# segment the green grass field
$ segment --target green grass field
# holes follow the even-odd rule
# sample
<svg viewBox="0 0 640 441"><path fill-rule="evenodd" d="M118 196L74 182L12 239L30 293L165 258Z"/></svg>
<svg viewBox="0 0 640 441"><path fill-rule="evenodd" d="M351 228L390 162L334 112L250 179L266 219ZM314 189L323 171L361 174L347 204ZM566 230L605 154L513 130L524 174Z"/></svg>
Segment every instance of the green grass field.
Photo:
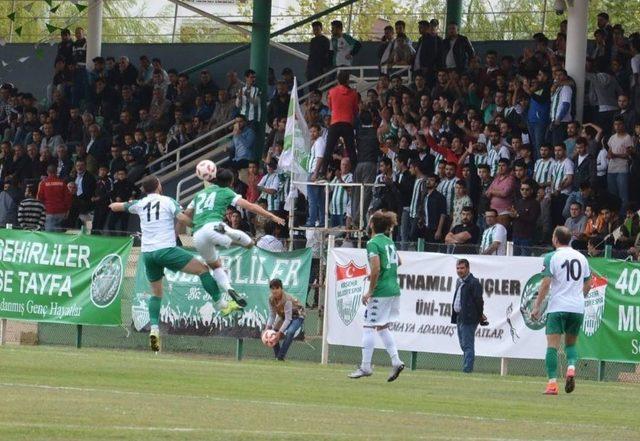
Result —
<svg viewBox="0 0 640 441"><path fill-rule="evenodd" d="M555 397L542 396L545 379L477 374L469 375L431 371L404 372L396 383L386 383L387 369L378 369L373 377L356 381L345 378L352 366L340 365L322 366L306 362L245 361L239 362L202 356L171 354L154 355L146 352L52 347L6 347L0 347L0 440L306 440L594 440L640 440L640 425L635 408L640 385L579 381L574 394Z"/></svg>

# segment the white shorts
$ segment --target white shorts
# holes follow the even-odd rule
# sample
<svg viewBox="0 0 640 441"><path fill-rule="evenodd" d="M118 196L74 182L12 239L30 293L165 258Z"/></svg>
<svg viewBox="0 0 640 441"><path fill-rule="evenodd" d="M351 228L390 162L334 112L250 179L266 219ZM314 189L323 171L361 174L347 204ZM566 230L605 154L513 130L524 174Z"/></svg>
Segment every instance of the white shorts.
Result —
<svg viewBox="0 0 640 441"><path fill-rule="evenodd" d="M398 320L400 316L400 296L396 296L392 297L373 297L368 303L365 309L364 322L364 326L368 327L379 326L384 326Z"/></svg>
<svg viewBox="0 0 640 441"><path fill-rule="evenodd" d="M222 234L215 231L214 227L219 223L215 222L205 224L205 225L196 232L193 236L195 247L201 257L207 262L212 262L217 260L219 256L216 247L220 246L226 248L230 246L232 242L231 238L225 234Z"/></svg>

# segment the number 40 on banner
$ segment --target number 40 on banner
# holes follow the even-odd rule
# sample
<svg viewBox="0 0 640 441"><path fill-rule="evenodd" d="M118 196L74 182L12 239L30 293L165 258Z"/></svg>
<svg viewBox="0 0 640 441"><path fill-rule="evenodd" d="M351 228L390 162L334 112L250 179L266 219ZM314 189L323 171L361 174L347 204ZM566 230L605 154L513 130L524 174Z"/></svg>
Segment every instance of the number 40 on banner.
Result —
<svg viewBox="0 0 640 441"><path fill-rule="evenodd" d="M619 290L621 294L635 296L640 290L640 270L635 268L631 270L625 268L621 273L615 284L615 288Z"/></svg>

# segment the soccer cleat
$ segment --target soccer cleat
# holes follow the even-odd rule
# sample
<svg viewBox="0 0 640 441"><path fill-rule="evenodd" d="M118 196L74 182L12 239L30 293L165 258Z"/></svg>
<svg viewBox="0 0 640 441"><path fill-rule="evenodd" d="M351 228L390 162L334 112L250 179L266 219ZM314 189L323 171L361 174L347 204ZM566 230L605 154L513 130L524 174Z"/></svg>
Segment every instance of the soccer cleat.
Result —
<svg viewBox="0 0 640 441"><path fill-rule="evenodd" d="M575 368L571 367L567 369L565 381L565 392L568 393L572 393L575 388Z"/></svg>
<svg viewBox="0 0 640 441"><path fill-rule="evenodd" d="M161 348L160 343L160 335L159 330L152 330L149 335L150 346L151 350L155 352L159 352Z"/></svg>
<svg viewBox="0 0 640 441"><path fill-rule="evenodd" d="M358 379L363 377L367 377L372 375L372 371L367 371L359 367L353 372L348 375L349 378L354 379Z"/></svg>
<svg viewBox="0 0 640 441"><path fill-rule="evenodd" d="M241 296L233 289L228 289L227 293L236 304L243 308L247 306L247 302L245 298Z"/></svg>
<svg viewBox="0 0 640 441"><path fill-rule="evenodd" d="M544 393L544 395L558 395L558 387L557 383L548 383Z"/></svg>
<svg viewBox="0 0 640 441"><path fill-rule="evenodd" d="M215 231L221 234L225 234L226 232L225 224L222 222L220 222L214 226L214 231Z"/></svg>
<svg viewBox="0 0 640 441"><path fill-rule="evenodd" d="M243 308L236 302L232 300L228 302L226 307L220 310L220 312L221 316L225 317L237 311L242 311Z"/></svg>
<svg viewBox="0 0 640 441"><path fill-rule="evenodd" d="M388 382L392 382L396 380L399 376L402 371L404 370L405 366L404 364L401 364L397 366L394 366L387 380Z"/></svg>

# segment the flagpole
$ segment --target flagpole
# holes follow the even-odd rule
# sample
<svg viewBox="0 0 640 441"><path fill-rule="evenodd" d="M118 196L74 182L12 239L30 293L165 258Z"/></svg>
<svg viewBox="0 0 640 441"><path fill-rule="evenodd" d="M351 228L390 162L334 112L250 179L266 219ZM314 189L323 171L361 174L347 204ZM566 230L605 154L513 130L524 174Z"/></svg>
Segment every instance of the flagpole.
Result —
<svg viewBox="0 0 640 441"><path fill-rule="evenodd" d="M290 240L289 247L289 251L293 251L294 229L294 220L295 206L297 198L297 195L295 195L289 206L289 234ZM296 96L291 98L297 100L297 78L298 77L294 76L294 81L292 90ZM293 129L291 137L291 145L295 146L295 129ZM291 169L290 176L290 182L294 182L294 175L293 169ZM288 198L293 190L293 187L290 183L289 189L289 193L286 197ZM295 148L293 147L293 153L295 159ZM294 119L296 117L294 109Z"/></svg>

